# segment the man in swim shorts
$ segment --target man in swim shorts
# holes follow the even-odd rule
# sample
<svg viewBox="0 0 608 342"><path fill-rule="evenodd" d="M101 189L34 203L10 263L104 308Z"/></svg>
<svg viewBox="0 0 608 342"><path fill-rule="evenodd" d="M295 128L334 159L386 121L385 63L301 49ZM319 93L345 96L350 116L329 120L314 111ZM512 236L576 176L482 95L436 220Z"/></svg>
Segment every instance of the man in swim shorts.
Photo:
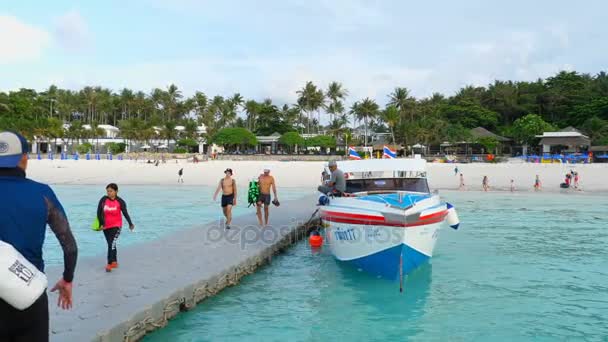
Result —
<svg viewBox="0 0 608 342"><path fill-rule="evenodd" d="M226 219L226 229L230 229L230 225L232 220L232 207L237 204L237 189L235 180L232 177L233 173L232 169L229 168L224 171L225 177L220 180L218 187L213 197L214 201L215 201L220 190L222 191L221 204L222 209L224 215Z"/></svg>
<svg viewBox="0 0 608 342"><path fill-rule="evenodd" d="M257 213L258 221L260 226L267 226L269 221L269 206L271 202L271 197L270 195L271 187L274 194L274 202L278 203L278 199L277 194L275 181L274 177L270 175L270 167L264 167L263 174L258 177L260 193L258 198L257 207ZM262 220L262 211L261 213L262 205L264 208L264 223Z"/></svg>

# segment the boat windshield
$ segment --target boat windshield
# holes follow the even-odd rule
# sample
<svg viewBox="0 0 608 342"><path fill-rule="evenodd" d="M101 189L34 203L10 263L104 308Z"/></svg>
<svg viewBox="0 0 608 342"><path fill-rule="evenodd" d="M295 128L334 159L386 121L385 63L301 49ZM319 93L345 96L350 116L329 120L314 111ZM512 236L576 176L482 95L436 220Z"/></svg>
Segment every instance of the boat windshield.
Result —
<svg viewBox="0 0 608 342"><path fill-rule="evenodd" d="M357 179L347 180L346 185L346 193L369 192L384 192L403 191L414 192L429 193L428 184L426 178L377 178L373 179Z"/></svg>

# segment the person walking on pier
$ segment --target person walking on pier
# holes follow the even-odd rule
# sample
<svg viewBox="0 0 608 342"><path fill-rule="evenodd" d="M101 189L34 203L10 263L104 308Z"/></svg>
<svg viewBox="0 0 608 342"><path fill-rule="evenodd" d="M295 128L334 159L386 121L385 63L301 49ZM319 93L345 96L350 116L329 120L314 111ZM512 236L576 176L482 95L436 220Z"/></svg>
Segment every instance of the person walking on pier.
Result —
<svg viewBox="0 0 608 342"><path fill-rule="evenodd" d="M230 227L232 220L232 207L237 204L237 189L235 180L232 177L233 173L232 169L229 168L224 171L225 177L221 179L217 188L213 196L213 200L215 201L220 190L222 191L221 204L222 209L224 215L226 219L226 229L230 229Z"/></svg>
<svg viewBox="0 0 608 342"><path fill-rule="evenodd" d="M274 200L271 202L278 207L279 203L277 193L275 180L273 176L270 175L270 167L265 167L262 174L258 178L260 192L257 204L256 212L258 220L260 226L267 226L269 222L269 207L271 200L270 192L272 188L274 196ZM262 205L264 209L264 222L262 219Z"/></svg>
<svg viewBox="0 0 608 342"><path fill-rule="evenodd" d="M111 183L106 186L107 195L102 197L98 203L97 218L105 236L107 244L107 264L105 268L106 272L110 272L114 269L118 268L117 257L117 241L122 229L123 223L122 218L123 214L128 221L130 230L133 231L135 227L128 212L126 203L122 198L118 197L118 187L116 183Z"/></svg>
<svg viewBox="0 0 608 342"><path fill-rule="evenodd" d="M62 277L51 290L51 292L59 291L58 306L65 310L72 308L72 283L77 260L77 245L63 208L53 191L48 185L38 183L26 178L28 144L25 138L18 134L10 132L0 132L0 187L4 193L10 195L4 199L0 208L0 240L11 246L40 271L44 273L43 248L47 223L60 243L63 252L64 268ZM48 298L45 290L33 304L21 311L0 298L0 341L49 341L49 315ZM11 267L4 271L19 277L19 281L27 279L33 275L31 271L17 260ZM3 272L0 282L11 281Z"/></svg>

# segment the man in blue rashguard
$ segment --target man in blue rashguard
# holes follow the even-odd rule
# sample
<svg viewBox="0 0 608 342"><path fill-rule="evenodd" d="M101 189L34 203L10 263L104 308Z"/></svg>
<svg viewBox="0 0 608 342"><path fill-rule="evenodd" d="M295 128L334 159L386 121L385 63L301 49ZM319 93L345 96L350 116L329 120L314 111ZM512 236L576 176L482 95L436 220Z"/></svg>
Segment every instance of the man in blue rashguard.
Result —
<svg viewBox="0 0 608 342"><path fill-rule="evenodd" d="M11 245L43 273L44 263L42 256L42 249L47 223L60 242L64 256L64 269L63 276L50 291L59 291L58 305L66 310L72 308L72 283L77 257L77 246L64 211L56 196L48 185L38 183L26 178L28 144L25 138L18 134L10 132L0 132L0 188L4 198L0 207L0 240ZM0 298L0 341L49 341L49 316L48 299L45 291L30 307L23 310L16 309Z"/></svg>

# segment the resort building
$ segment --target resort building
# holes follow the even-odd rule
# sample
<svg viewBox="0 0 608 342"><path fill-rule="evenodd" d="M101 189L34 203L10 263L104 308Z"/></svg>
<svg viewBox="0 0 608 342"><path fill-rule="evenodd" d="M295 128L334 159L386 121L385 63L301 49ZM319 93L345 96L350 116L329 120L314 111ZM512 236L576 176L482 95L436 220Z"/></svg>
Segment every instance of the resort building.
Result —
<svg viewBox="0 0 608 342"><path fill-rule="evenodd" d="M556 132L545 132L541 135L536 136L540 139L539 145L542 145L542 152L555 154L564 153L574 153L583 151L587 151L590 145L590 138L574 128L570 126L568 127Z"/></svg>

